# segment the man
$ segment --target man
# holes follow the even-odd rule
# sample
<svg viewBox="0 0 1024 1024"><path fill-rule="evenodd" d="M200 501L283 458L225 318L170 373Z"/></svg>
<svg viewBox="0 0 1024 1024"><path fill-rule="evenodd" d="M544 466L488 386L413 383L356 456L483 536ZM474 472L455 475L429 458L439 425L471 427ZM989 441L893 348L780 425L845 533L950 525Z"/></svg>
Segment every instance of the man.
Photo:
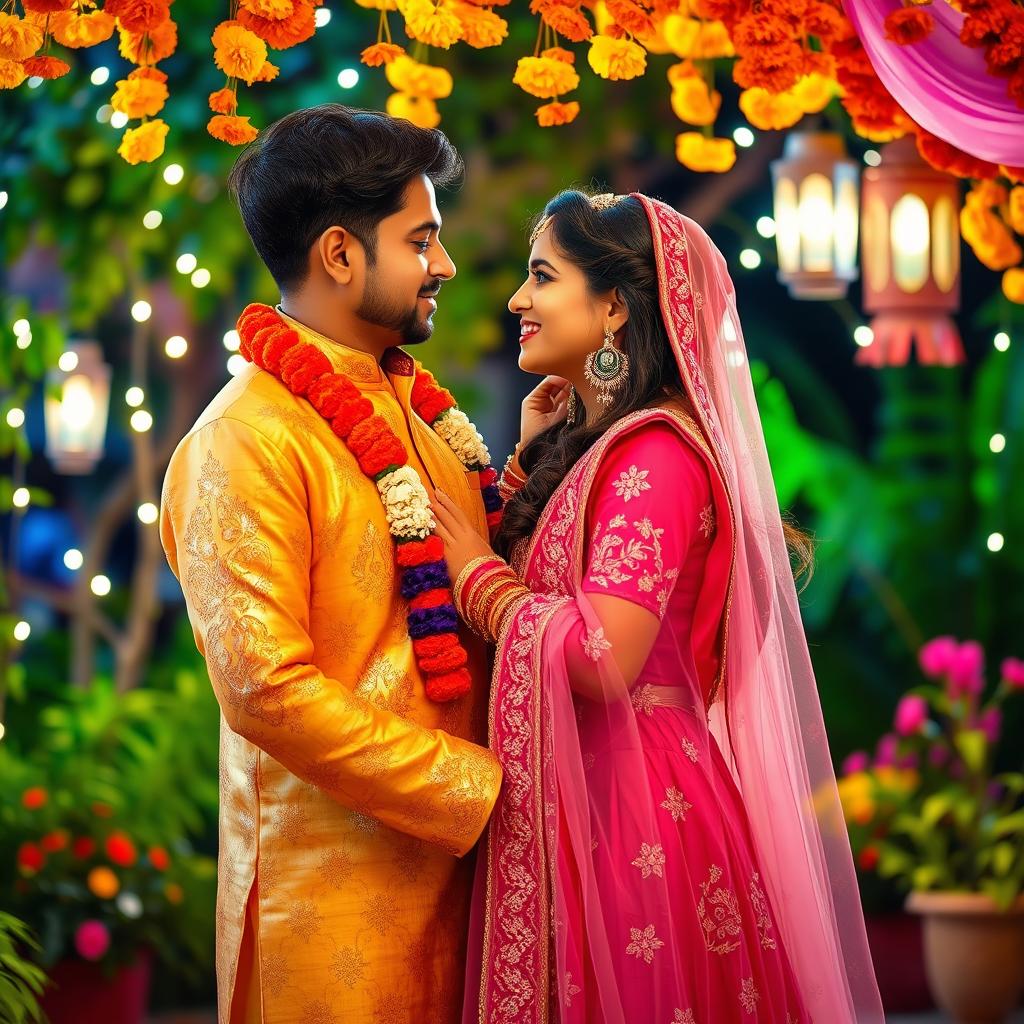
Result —
<svg viewBox="0 0 1024 1024"><path fill-rule="evenodd" d="M483 649L464 631L473 689L459 700L438 704L427 697L409 633L389 525L378 488L331 423L273 372L252 365L223 387L172 456L164 487L160 532L170 565L182 584L192 625L221 707L221 810L217 940L219 1019L225 1024L405 1024L460 1020L472 858L459 859L475 847L502 783L498 762L486 747L486 675ZM277 315L351 380L402 442L431 499L441 487L488 536L479 480L410 407L416 364L396 346L421 344L430 337L436 295L456 269L441 243L435 188L456 180L462 163L444 135L381 115L330 104L292 113L267 129L237 162L229 180L248 233L282 293Z"/></svg>

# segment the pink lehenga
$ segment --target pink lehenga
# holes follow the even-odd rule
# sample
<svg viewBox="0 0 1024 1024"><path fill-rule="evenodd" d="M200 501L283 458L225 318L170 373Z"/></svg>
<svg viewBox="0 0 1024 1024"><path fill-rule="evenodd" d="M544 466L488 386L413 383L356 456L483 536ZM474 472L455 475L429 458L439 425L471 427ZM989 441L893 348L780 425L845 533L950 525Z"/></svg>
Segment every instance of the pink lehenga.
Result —
<svg viewBox="0 0 1024 1024"><path fill-rule="evenodd" d="M527 588L502 626L492 681L489 737L506 773L478 866L463 1024L740 1024L843 1024L884 1020L867 946L857 886L729 276L722 256L698 226L659 202L638 195L649 216L658 257L662 310L694 417L681 407L641 411L618 421L580 460L552 496L532 536L514 551L513 566ZM638 679L627 689L591 599L592 594L609 594L642 605L662 620L654 647Z"/></svg>

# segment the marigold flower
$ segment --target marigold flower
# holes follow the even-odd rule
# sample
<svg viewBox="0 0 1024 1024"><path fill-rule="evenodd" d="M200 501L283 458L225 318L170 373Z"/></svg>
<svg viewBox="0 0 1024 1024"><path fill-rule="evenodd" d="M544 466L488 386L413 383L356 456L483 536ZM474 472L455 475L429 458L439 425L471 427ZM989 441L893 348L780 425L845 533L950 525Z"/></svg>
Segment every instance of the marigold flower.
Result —
<svg viewBox="0 0 1024 1024"><path fill-rule="evenodd" d="M60 58L48 55L31 57L22 62L27 75L46 79L54 79L62 77L70 72L70 64Z"/></svg>
<svg viewBox="0 0 1024 1024"><path fill-rule="evenodd" d="M463 37L464 32L463 25L455 11L454 5L447 0L442 0L437 6L430 0L398 0L398 8L405 20L406 30L410 37L431 46L446 49Z"/></svg>
<svg viewBox="0 0 1024 1024"><path fill-rule="evenodd" d="M169 0L106 0L104 8L107 14L116 17L120 25L124 30L135 33L144 33L152 31L159 25L170 18Z"/></svg>
<svg viewBox="0 0 1024 1024"><path fill-rule="evenodd" d="M161 110L167 101L169 94L167 87L163 82L147 78L118 80L117 87L110 101L114 110L122 113L131 119L153 116Z"/></svg>
<svg viewBox="0 0 1024 1024"><path fill-rule="evenodd" d="M634 36L649 34L654 31L654 25L649 15L645 10L632 0L605 0L608 12L617 24Z"/></svg>
<svg viewBox="0 0 1024 1024"><path fill-rule="evenodd" d="M1005 272L1002 279L1002 288L1005 295L1010 301L1024 305L1024 269L1018 268L1012 268Z"/></svg>
<svg viewBox="0 0 1024 1024"><path fill-rule="evenodd" d="M358 6L368 9L391 11L397 11L397 0L355 0Z"/></svg>
<svg viewBox="0 0 1024 1024"><path fill-rule="evenodd" d="M519 60L513 79L514 83L529 94L544 99L552 99L561 94L574 90L579 84L579 76L572 67L563 61L546 57L524 57Z"/></svg>
<svg viewBox="0 0 1024 1024"><path fill-rule="evenodd" d="M44 34L40 28L26 20L11 14L0 13L0 58L12 60L23 60L35 54L42 44Z"/></svg>
<svg viewBox="0 0 1024 1024"><path fill-rule="evenodd" d="M294 12L294 0L239 0L239 7L256 16L270 20L283 20L291 16Z"/></svg>
<svg viewBox="0 0 1024 1024"><path fill-rule="evenodd" d="M734 81L743 88L761 87L772 93L782 92L792 87L803 73L802 60L803 53L800 46L792 40L778 44L768 45L743 55L733 68Z"/></svg>
<svg viewBox="0 0 1024 1024"><path fill-rule="evenodd" d="M228 115L233 114L237 108L237 97L234 91L229 88L223 88L214 92L209 95L209 108L216 113Z"/></svg>
<svg viewBox="0 0 1024 1024"><path fill-rule="evenodd" d="M538 108L535 113L540 127L560 126L571 123L579 115L580 105L577 101L565 103L553 101Z"/></svg>
<svg viewBox="0 0 1024 1024"><path fill-rule="evenodd" d="M23 6L26 13L47 15L68 10L71 6L73 0L23 0Z"/></svg>
<svg viewBox="0 0 1024 1024"><path fill-rule="evenodd" d="M423 64L405 55L401 55L386 65L385 74L390 85L397 90L410 96L434 100L447 98L451 94L453 86L452 76L446 69Z"/></svg>
<svg viewBox="0 0 1024 1024"><path fill-rule="evenodd" d="M1024 255L1005 224L1000 217L979 203L967 202L960 210L961 233L981 262L991 270L1001 271L1019 264Z"/></svg>
<svg viewBox="0 0 1024 1024"><path fill-rule="evenodd" d="M14 89L23 83L27 77L25 70L21 62L5 58L0 58L0 89Z"/></svg>
<svg viewBox="0 0 1024 1024"><path fill-rule="evenodd" d="M479 49L497 46L508 36L508 25L507 21L491 11L482 9L470 3L455 3L454 10L462 26L464 40L469 46Z"/></svg>
<svg viewBox="0 0 1024 1024"><path fill-rule="evenodd" d="M911 45L921 41L931 33L934 27L934 20L930 13L921 7L900 7L889 13L883 21L887 39L900 45Z"/></svg>
<svg viewBox="0 0 1024 1024"><path fill-rule="evenodd" d="M570 65L575 65L575 55L573 52L558 46L545 49L540 53L540 57L550 58L555 60L559 60Z"/></svg>
<svg viewBox="0 0 1024 1024"><path fill-rule="evenodd" d="M216 115L208 121L207 128L210 135L231 145L243 145L253 141L257 136L258 130L250 124L248 116L226 115Z"/></svg>
<svg viewBox="0 0 1024 1024"><path fill-rule="evenodd" d="M115 864L121 867L130 867L134 865L137 859L136 847L130 838L123 832L117 831L110 834L106 840L104 846L107 857Z"/></svg>
<svg viewBox="0 0 1024 1024"><path fill-rule="evenodd" d="M18 865L24 873L33 874L41 870L45 863L45 854L39 846L30 842L25 842L18 848L16 859Z"/></svg>
<svg viewBox="0 0 1024 1024"><path fill-rule="evenodd" d="M735 145L731 139L707 138L699 132L685 132L676 137L676 155L679 162L693 171L722 173L731 169L736 159Z"/></svg>
<svg viewBox="0 0 1024 1024"><path fill-rule="evenodd" d="M708 59L733 56L735 51L727 29L723 22L717 21L708 22L695 18L675 14L665 18L662 29L667 45L677 56L695 59Z"/></svg>
<svg viewBox="0 0 1024 1024"><path fill-rule="evenodd" d="M386 111L390 116L407 120L421 128L436 128L440 123L441 119L435 102L432 98L425 96L418 96L402 92L397 92L390 95L386 102Z"/></svg>
<svg viewBox="0 0 1024 1024"><path fill-rule="evenodd" d="M257 82L269 82L274 80L280 75L280 67L267 60L263 65L260 70L254 81Z"/></svg>
<svg viewBox="0 0 1024 1024"><path fill-rule="evenodd" d="M242 79L250 85L255 80L267 58L267 45L258 35L238 23L222 22L215 30L211 38L215 48L214 57L215 64L230 77Z"/></svg>
<svg viewBox="0 0 1024 1024"><path fill-rule="evenodd" d="M237 13L238 22L256 34L272 48L278 50L288 49L312 37L316 30L314 5L306 0L294 0L294 9L291 15L279 20L260 17L243 8L239 9Z"/></svg>
<svg viewBox="0 0 1024 1024"><path fill-rule="evenodd" d="M718 114L721 104L721 95L716 91L710 92L704 79L700 77L690 77L682 80L672 91L671 100L672 109L678 118L686 123L701 126L713 124Z"/></svg>
<svg viewBox="0 0 1024 1024"><path fill-rule="evenodd" d="M50 31L57 42L69 48L80 48L93 46L105 41L111 37L116 26L116 21L111 15L101 9L86 12L72 11L58 13L50 17Z"/></svg>
<svg viewBox="0 0 1024 1024"><path fill-rule="evenodd" d="M836 84L834 80L817 73L813 73L802 76L789 91L804 114L817 113L824 109L836 91Z"/></svg>
<svg viewBox="0 0 1024 1024"><path fill-rule="evenodd" d="M135 128L127 129L118 148L119 155L129 164L150 163L162 155L169 126L161 119L157 118L146 122Z"/></svg>
<svg viewBox="0 0 1024 1024"><path fill-rule="evenodd" d="M798 122L804 116L804 111L791 92L772 94L763 89L757 87L742 91L738 102L741 110L751 125L762 130L779 130L790 127Z"/></svg>
<svg viewBox="0 0 1024 1024"><path fill-rule="evenodd" d="M48 792L42 787L31 787L23 792L21 800L23 807L30 810L38 809L45 805L48 801Z"/></svg>
<svg viewBox="0 0 1024 1024"><path fill-rule="evenodd" d="M134 64L145 65L154 64L172 55L177 47L177 25L172 19L167 19L149 33L129 32L123 29L119 30L120 39L119 50L122 57Z"/></svg>
<svg viewBox="0 0 1024 1024"><path fill-rule="evenodd" d="M109 900L114 898L120 889L120 883L116 875L110 868L103 866L97 866L91 870L87 876L87 886L94 895L101 899Z"/></svg>
<svg viewBox="0 0 1024 1024"><path fill-rule="evenodd" d="M602 35L593 37L588 55L588 61L592 69L601 77L611 80L628 80L643 75L646 69L646 51L638 44L626 39L617 40Z"/></svg>
<svg viewBox="0 0 1024 1024"><path fill-rule="evenodd" d="M1009 203L1009 219L1014 231L1021 235L1024 235L1024 186L1018 185L1011 190L1008 197Z"/></svg>
<svg viewBox="0 0 1024 1024"><path fill-rule="evenodd" d="M560 35L573 42L583 42L592 38L594 34L593 29L581 11L565 4L555 3L544 7L541 12L542 18L547 25Z"/></svg>
<svg viewBox="0 0 1024 1024"><path fill-rule="evenodd" d="M399 57L405 54L404 48L396 44L384 43L378 43L365 48L360 55L360 61L370 67L378 67L390 63Z"/></svg>

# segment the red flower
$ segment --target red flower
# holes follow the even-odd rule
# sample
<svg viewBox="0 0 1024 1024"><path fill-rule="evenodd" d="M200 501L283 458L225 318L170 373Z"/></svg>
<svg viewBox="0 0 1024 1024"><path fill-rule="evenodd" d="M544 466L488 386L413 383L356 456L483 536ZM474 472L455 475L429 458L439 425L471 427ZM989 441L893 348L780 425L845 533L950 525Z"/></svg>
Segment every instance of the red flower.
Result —
<svg viewBox="0 0 1024 1024"><path fill-rule="evenodd" d="M399 544L396 550L396 561L399 566L404 567L419 565L442 560L444 556L444 546L439 536L432 535L421 541L415 541Z"/></svg>
<svg viewBox="0 0 1024 1024"><path fill-rule="evenodd" d="M878 863L880 856L878 848L873 845L869 845L862 850L857 859L860 867L866 871L874 870Z"/></svg>
<svg viewBox="0 0 1024 1024"><path fill-rule="evenodd" d="M58 829L43 836L40 842L42 849L49 853L58 852L66 848L68 844L68 833L64 830Z"/></svg>
<svg viewBox="0 0 1024 1024"><path fill-rule="evenodd" d="M52 56L43 55L29 58L22 62L26 74L45 79L55 79L66 75L70 70L70 65L62 59Z"/></svg>
<svg viewBox="0 0 1024 1024"><path fill-rule="evenodd" d="M105 847L106 855L112 863L122 867L130 867L136 862L137 852L134 844L129 837L122 832L114 832L106 840Z"/></svg>
<svg viewBox="0 0 1024 1024"><path fill-rule="evenodd" d="M26 842L19 847L17 855L17 864L22 870L32 873L38 872L45 865L45 855L42 849L34 843Z"/></svg>
<svg viewBox="0 0 1024 1024"><path fill-rule="evenodd" d="M471 678L466 668L460 668L455 671L439 675L431 675L427 677L425 686L429 699L441 703L451 701L466 694L471 689Z"/></svg>
<svg viewBox="0 0 1024 1024"><path fill-rule="evenodd" d="M497 510L486 515L486 521L489 528L495 528L501 523L503 516L503 510Z"/></svg>
<svg viewBox="0 0 1024 1024"><path fill-rule="evenodd" d="M47 803L48 799L48 793L43 787L33 787L24 791L22 795L22 803L25 808L31 810L39 809Z"/></svg>
<svg viewBox="0 0 1024 1024"><path fill-rule="evenodd" d="M492 484L496 483L498 479L498 475L494 467L488 466L480 472L480 480L481 488L484 488Z"/></svg>
<svg viewBox="0 0 1024 1024"><path fill-rule="evenodd" d="M441 673L449 673L461 668L468 663L468 654L460 644L433 657L424 657L419 659L419 664L421 671L432 674Z"/></svg>
<svg viewBox="0 0 1024 1024"><path fill-rule="evenodd" d="M414 651L418 657L435 657L444 652L458 646L459 641L457 635L453 633L445 633L423 637L413 641ZM443 590L431 591L427 593L439 593L451 599L448 590Z"/></svg>
<svg viewBox="0 0 1024 1024"><path fill-rule="evenodd" d="M422 592L410 600L410 609L417 610L438 607L452 602L452 595L447 588L439 588ZM429 653L422 645L428 640L435 640L434 636L430 636L414 641L413 645L417 655Z"/></svg>
<svg viewBox="0 0 1024 1024"><path fill-rule="evenodd" d="M914 7L904 7L892 11L885 19L884 24L887 39L900 45L912 45L926 38L934 30L934 20L930 14L922 8Z"/></svg>
<svg viewBox="0 0 1024 1024"><path fill-rule="evenodd" d="M75 858L80 859L85 859L91 856L95 851L96 845L93 839L89 837L83 836L75 839L72 844L72 853Z"/></svg>
<svg viewBox="0 0 1024 1024"><path fill-rule="evenodd" d="M369 400L361 396L359 398L344 401L331 423L332 429L338 436L347 441L352 432L359 423L373 415L373 406Z"/></svg>
<svg viewBox="0 0 1024 1024"><path fill-rule="evenodd" d="M161 847L155 846L148 849L148 859L155 869L159 871L166 871L170 864L170 858L166 851Z"/></svg>

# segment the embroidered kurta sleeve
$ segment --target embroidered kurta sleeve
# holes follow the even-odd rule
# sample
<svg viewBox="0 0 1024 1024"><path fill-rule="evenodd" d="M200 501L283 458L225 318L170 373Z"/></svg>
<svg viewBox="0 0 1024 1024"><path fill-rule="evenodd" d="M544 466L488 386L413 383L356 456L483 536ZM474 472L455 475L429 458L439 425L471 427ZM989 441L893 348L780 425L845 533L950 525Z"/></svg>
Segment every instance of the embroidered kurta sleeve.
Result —
<svg viewBox="0 0 1024 1024"><path fill-rule="evenodd" d="M474 845L487 821L501 785L501 768L491 751L439 730L429 730L352 692L357 680L329 678L314 664L314 646L309 634L310 560L308 495L302 469L253 425L224 417L194 432L178 447L166 477L161 524L162 542L183 589L193 628L227 725L296 775L344 805L374 817L390 827L463 855ZM296 543L296 532L305 530L307 543Z"/></svg>
<svg viewBox="0 0 1024 1024"><path fill-rule="evenodd" d="M699 456L670 425L655 421L625 435L607 450L590 490L586 518L588 531L582 588L585 593L610 595L639 604L662 619L691 543L711 535L711 493L707 472Z"/></svg>

